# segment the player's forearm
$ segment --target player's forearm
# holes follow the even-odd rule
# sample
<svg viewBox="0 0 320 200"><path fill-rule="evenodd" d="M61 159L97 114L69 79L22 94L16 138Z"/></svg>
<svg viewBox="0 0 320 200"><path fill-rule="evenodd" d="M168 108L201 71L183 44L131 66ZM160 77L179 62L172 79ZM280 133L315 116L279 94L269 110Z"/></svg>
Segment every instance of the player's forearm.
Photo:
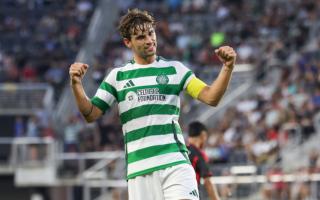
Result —
<svg viewBox="0 0 320 200"><path fill-rule="evenodd" d="M209 177L207 177L206 179L205 177L204 185L208 194L208 195L210 199L211 200L220 200L217 190L214 184L212 184Z"/></svg>
<svg viewBox="0 0 320 200"><path fill-rule="evenodd" d="M81 83L71 83L71 88L77 104L77 106L79 110L82 114L86 120L88 122L90 122L94 120L90 118L91 111L92 113L93 106L86 94L83 87Z"/></svg>
<svg viewBox="0 0 320 200"><path fill-rule="evenodd" d="M217 106L220 101L222 98L227 88L231 78L232 74L232 69L225 66L223 66L217 78L210 86L204 89L208 91L205 91L207 97L204 99L206 99L206 103L213 106Z"/></svg>

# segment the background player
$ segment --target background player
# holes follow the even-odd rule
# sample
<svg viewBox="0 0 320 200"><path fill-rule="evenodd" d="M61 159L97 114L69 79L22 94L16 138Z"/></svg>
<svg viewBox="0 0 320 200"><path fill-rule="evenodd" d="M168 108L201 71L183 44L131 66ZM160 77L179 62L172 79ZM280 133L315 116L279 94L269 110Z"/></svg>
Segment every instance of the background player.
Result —
<svg viewBox="0 0 320 200"><path fill-rule="evenodd" d="M208 137L208 133L207 129L204 124L203 124L199 122L191 122L188 127L188 137L189 135L188 141L189 157L192 165L196 173L196 177L198 185L200 185L200 179L203 178L204 182L204 186L208 194L208 197L212 200L220 200L217 190L214 184L211 183L210 178L212 175L208 163L208 158L204 151L203 150L204 147Z"/></svg>

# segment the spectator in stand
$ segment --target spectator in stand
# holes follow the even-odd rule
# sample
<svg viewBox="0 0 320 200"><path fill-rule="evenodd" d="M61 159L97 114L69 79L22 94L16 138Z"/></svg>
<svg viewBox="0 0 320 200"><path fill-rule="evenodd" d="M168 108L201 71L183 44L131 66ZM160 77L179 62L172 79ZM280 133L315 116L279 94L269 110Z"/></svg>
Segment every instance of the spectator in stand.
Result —
<svg viewBox="0 0 320 200"><path fill-rule="evenodd" d="M20 116L18 116L15 118L14 131L14 137L23 137L25 133L25 126L23 120L24 119Z"/></svg>
<svg viewBox="0 0 320 200"><path fill-rule="evenodd" d="M304 180L303 177L307 176L309 172L309 171L307 168L303 167L299 169L298 170L295 174L297 177L297 178L291 185L291 193L290 195L291 199L296 200L304 200L313 199L311 196L311 190L310 183Z"/></svg>
<svg viewBox="0 0 320 200"><path fill-rule="evenodd" d="M37 138L41 137L40 130L39 120L37 116L35 115L33 115L28 119L27 124L26 133L26 137Z"/></svg>
<svg viewBox="0 0 320 200"><path fill-rule="evenodd" d="M286 200L290 199L290 188L288 184L281 179L276 181L275 181L274 177L279 176L283 176L284 174L279 166L273 166L267 173L267 181L268 181L262 188L263 192L263 196L264 200L275 200L273 199L280 200Z"/></svg>
<svg viewBox="0 0 320 200"><path fill-rule="evenodd" d="M26 129L26 135L24 136L35 139L40 138L41 138L41 135L39 121L38 117L35 115L31 115L33 116L30 116L27 122ZM39 159L39 146L36 144L30 144L29 146L28 157L31 161L35 161Z"/></svg>
<svg viewBox="0 0 320 200"><path fill-rule="evenodd" d="M71 115L69 119L69 121L64 131L64 151L67 152L79 152L79 144L80 132L83 128L84 126L82 122L81 124L81 119L80 117L75 115Z"/></svg>

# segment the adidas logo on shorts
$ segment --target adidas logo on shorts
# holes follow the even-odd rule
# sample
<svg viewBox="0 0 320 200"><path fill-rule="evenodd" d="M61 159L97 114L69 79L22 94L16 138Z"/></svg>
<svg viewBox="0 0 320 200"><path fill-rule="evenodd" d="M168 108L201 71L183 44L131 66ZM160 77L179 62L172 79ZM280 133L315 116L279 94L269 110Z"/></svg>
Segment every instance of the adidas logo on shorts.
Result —
<svg viewBox="0 0 320 200"><path fill-rule="evenodd" d="M198 196L197 190L194 190L189 193L189 194L194 196L199 197L199 194Z"/></svg>

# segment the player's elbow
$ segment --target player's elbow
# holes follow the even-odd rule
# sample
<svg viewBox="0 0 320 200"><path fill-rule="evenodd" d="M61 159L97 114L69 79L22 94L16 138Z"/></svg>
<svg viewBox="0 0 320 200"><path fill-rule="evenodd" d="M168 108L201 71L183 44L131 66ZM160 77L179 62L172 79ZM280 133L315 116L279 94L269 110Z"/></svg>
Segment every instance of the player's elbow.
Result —
<svg viewBox="0 0 320 200"><path fill-rule="evenodd" d="M86 122L86 123L90 123L94 122L97 118L93 115L88 115L90 116L83 116Z"/></svg>
<svg viewBox="0 0 320 200"><path fill-rule="evenodd" d="M219 99L215 97L205 96L201 96L203 97L200 97L197 99L204 103L210 106L213 106L214 107L218 105L220 100L221 99Z"/></svg>
<svg viewBox="0 0 320 200"><path fill-rule="evenodd" d="M210 106L217 107L219 103L222 98L224 91L220 91L214 90L213 89L208 87L209 88L207 88L201 92L198 98L200 100L204 103Z"/></svg>
<svg viewBox="0 0 320 200"><path fill-rule="evenodd" d="M218 105L220 101L221 100L214 99L212 101L211 99L208 103L208 105L215 107L218 106Z"/></svg>
<svg viewBox="0 0 320 200"><path fill-rule="evenodd" d="M92 108L92 109L86 116L82 111L82 114L84 118L87 123L91 123L97 120L103 113L100 109L93 105Z"/></svg>
<svg viewBox="0 0 320 200"><path fill-rule="evenodd" d="M207 105L215 107L218 106L219 103L221 98L210 98L205 101L205 102Z"/></svg>
<svg viewBox="0 0 320 200"><path fill-rule="evenodd" d="M91 123L95 121L93 118L85 117L84 118L87 123Z"/></svg>

